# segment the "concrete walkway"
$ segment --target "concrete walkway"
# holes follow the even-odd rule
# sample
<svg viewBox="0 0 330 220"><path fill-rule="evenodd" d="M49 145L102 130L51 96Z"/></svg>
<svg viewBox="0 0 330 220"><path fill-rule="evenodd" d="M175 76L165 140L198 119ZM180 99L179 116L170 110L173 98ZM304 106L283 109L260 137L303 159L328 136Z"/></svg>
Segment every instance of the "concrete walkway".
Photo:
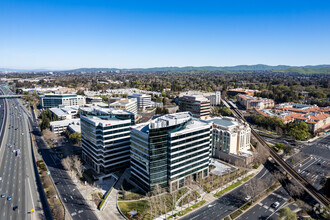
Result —
<svg viewBox="0 0 330 220"><path fill-rule="evenodd" d="M121 187L123 183L124 179L129 178L129 173L130 173L129 169L126 169L124 173L121 176L110 193L108 202L106 203L104 208L103 211L101 211L97 210L96 213L97 214L99 219L123 220L127 219L122 216L117 208L118 195Z"/></svg>

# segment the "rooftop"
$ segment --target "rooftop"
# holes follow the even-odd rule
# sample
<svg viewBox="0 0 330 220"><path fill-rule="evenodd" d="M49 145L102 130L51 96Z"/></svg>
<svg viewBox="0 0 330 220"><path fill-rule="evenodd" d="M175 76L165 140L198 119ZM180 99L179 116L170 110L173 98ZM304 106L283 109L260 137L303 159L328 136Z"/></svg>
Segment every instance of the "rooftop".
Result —
<svg viewBox="0 0 330 220"><path fill-rule="evenodd" d="M134 113L128 112L130 111L116 109L112 108L105 108L93 106L89 107L81 107L80 109L83 111L89 112L97 114L105 114L114 115L125 114L129 115Z"/></svg>
<svg viewBox="0 0 330 220"><path fill-rule="evenodd" d="M217 125L224 127L234 127L240 124L238 122L235 118L227 117L222 118L218 117L216 118L209 119L206 121L212 122Z"/></svg>
<svg viewBox="0 0 330 220"><path fill-rule="evenodd" d="M168 114L157 118L149 122L141 124L139 124L134 127L136 130L140 130L141 132L148 133L150 129L157 129L176 125L183 124L185 124L178 130L190 129L197 128L195 127L203 126L208 124L208 122L193 118L190 112L180 112L178 113Z"/></svg>

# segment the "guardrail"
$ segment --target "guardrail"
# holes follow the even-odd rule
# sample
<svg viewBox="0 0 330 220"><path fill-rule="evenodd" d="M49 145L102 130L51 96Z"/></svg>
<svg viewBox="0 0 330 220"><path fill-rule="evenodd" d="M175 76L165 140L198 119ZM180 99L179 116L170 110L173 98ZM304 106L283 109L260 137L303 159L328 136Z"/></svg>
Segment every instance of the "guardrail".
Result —
<svg viewBox="0 0 330 220"><path fill-rule="evenodd" d="M288 164L270 147L268 145L255 130L251 127L251 132L260 143L263 147L264 147L269 151L270 155L275 161L278 165L279 165L305 189L314 199L320 203L325 206L328 206L330 203L329 199L324 196L324 195L320 193L305 179L296 171ZM246 121L244 117L241 113L237 108L237 107L232 105L230 109L235 116L242 119ZM224 101L230 104L225 98Z"/></svg>

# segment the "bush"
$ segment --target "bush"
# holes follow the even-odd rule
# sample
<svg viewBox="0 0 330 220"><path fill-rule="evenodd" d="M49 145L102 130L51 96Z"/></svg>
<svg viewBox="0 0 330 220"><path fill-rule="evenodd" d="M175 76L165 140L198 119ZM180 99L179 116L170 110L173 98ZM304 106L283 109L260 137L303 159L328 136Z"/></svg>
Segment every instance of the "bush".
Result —
<svg viewBox="0 0 330 220"><path fill-rule="evenodd" d="M230 215L231 219L235 219L236 218L243 213L241 210L237 210L231 214Z"/></svg>

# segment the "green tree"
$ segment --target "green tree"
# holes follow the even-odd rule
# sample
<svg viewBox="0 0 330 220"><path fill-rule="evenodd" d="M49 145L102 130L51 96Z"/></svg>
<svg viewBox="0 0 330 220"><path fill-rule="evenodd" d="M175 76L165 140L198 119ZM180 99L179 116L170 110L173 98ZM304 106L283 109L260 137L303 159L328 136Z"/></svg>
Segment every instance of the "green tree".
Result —
<svg viewBox="0 0 330 220"><path fill-rule="evenodd" d="M289 135L294 137L295 139L300 140L306 140L310 134L309 132L310 128L309 124L308 126L304 121L300 121L298 122L294 122L291 126L291 127L289 131Z"/></svg>
<svg viewBox="0 0 330 220"><path fill-rule="evenodd" d="M81 133L76 132L74 133L73 133L69 135L69 139L75 144L80 144L81 142Z"/></svg>
<svg viewBox="0 0 330 220"><path fill-rule="evenodd" d="M44 118L42 121L40 126L41 130L44 130L49 128L50 126L50 122L49 118Z"/></svg>
<svg viewBox="0 0 330 220"><path fill-rule="evenodd" d="M85 94L83 90L78 90L76 94L78 95L82 95L85 96Z"/></svg>
<svg viewBox="0 0 330 220"><path fill-rule="evenodd" d="M296 220L297 218L297 217L296 213L292 211L289 207L285 207L281 209L280 212L279 218L281 219L292 220Z"/></svg>
<svg viewBox="0 0 330 220"><path fill-rule="evenodd" d="M223 116L231 116L232 112L231 114L230 108L229 110L227 107L222 107L219 109L219 113Z"/></svg>

